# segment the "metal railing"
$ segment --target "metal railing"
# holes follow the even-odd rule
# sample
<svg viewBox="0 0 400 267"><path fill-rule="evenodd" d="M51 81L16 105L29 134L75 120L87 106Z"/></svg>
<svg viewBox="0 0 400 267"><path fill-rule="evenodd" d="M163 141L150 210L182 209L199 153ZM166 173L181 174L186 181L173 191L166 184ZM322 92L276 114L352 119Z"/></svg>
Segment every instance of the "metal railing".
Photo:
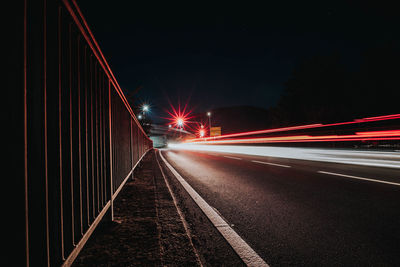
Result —
<svg viewBox="0 0 400 267"><path fill-rule="evenodd" d="M11 132L8 159L13 175L10 187L16 200L12 210L22 218L11 225L16 240L9 248L16 256L12 266L70 266L100 221L105 218L113 220L113 201L139 161L152 146L152 142L147 136L137 120L75 1L71 0L41 0L37 1L19 0L10 12L15 13L12 20L12 39L13 47L8 57L12 59L9 68L11 73L7 80L7 131Z"/></svg>

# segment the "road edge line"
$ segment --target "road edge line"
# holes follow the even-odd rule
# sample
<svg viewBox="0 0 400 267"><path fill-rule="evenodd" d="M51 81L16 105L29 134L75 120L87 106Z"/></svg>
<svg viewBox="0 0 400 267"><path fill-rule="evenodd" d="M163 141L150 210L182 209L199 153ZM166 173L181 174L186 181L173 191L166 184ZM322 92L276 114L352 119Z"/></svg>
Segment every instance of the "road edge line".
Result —
<svg viewBox="0 0 400 267"><path fill-rule="evenodd" d="M173 202L183 224L184 228L189 240L190 244L192 247L195 255L198 262L199 266L203 267L204 266L202 263L201 259L197 250L193 243L192 236L186 220L184 217L182 212L177 203L176 198L166 177L158 159L156 154L156 161L159 167L161 173L163 177L165 183L172 198Z"/></svg>
<svg viewBox="0 0 400 267"><path fill-rule="evenodd" d="M269 266L228 224L186 181L168 162L163 156L160 150L159 151L160 157L168 168L174 175L176 179L180 182L183 187L199 207L208 218L217 230L218 230L228 243L247 266Z"/></svg>

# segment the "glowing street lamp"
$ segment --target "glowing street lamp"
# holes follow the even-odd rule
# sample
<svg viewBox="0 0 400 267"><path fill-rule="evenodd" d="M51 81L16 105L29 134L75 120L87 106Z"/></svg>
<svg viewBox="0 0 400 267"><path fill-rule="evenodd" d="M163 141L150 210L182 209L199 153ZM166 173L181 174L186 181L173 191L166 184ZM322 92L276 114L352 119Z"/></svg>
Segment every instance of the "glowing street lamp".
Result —
<svg viewBox="0 0 400 267"><path fill-rule="evenodd" d="M142 106L142 111L145 112L149 111L149 106L145 104L145 105Z"/></svg>
<svg viewBox="0 0 400 267"><path fill-rule="evenodd" d="M210 133L210 137L211 135L211 112L207 112L207 115L209 119L209 123Z"/></svg>

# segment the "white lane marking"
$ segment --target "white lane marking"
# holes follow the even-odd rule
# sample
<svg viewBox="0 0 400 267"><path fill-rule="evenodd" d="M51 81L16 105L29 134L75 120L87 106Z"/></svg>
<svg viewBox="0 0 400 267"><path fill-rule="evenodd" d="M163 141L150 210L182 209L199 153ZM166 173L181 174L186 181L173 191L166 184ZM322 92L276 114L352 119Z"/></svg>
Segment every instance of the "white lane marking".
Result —
<svg viewBox="0 0 400 267"><path fill-rule="evenodd" d="M243 159L235 157L229 156L223 156L223 157L232 159L241 160Z"/></svg>
<svg viewBox="0 0 400 267"><path fill-rule="evenodd" d="M334 175L349 178L361 180L373 182L387 184L398 186L400 186L400 183L396 183L392 182L379 180L375 179L361 177L349 175L336 173L329 172L323 171L318 171L318 173L328 174L329 175Z"/></svg>
<svg viewBox="0 0 400 267"><path fill-rule="evenodd" d="M279 164L267 162L262 161L252 160L252 162L257 163L276 166L282 167L289 168L292 166Z"/></svg>
<svg viewBox="0 0 400 267"><path fill-rule="evenodd" d="M235 251L247 266L269 266L228 224L186 181L167 161L159 150L160 157L164 162L165 164L170 170L200 208L213 224Z"/></svg>

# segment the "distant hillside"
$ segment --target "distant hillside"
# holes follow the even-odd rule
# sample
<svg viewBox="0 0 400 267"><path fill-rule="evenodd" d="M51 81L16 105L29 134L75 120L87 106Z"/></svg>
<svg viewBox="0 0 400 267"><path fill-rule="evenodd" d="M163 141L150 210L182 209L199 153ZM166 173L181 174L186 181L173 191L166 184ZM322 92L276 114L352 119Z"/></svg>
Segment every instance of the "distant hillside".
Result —
<svg viewBox="0 0 400 267"><path fill-rule="evenodd" d="M212 113L211 120L212 127L219 126L222 128L222 134L227 134L240 132L247 131L259 130L263 129L270 128L269 119L269 114L268 110L256 107L250 106L234 106L230 107L226 107L218 108L211 110ZM194 117L199 117L201 121L208 123L208 117L202 114Z"/></svg>

